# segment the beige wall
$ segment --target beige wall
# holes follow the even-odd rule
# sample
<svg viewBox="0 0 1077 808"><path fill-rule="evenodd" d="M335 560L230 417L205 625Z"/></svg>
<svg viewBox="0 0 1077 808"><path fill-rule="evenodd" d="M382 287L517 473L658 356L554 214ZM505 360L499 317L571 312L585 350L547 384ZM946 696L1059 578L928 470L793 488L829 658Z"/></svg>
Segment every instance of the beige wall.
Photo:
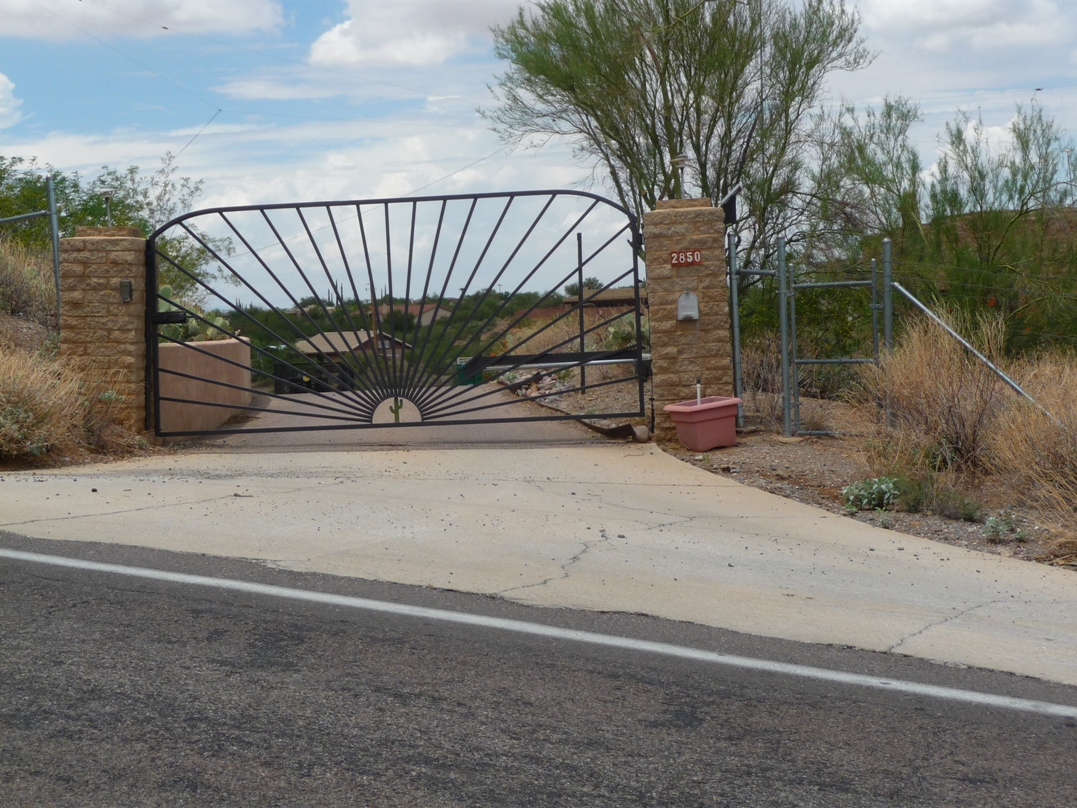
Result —
<svg viewBox="0 0 1077 808"><path fill-rule="evenodd" d="M643 214L645 243L657 438L667 438L675 436L673 424L662 408L667 404L695 399L696 379L702 379L704 396L733 396L733 377L723 210L712 207L709 199L659 201L657 210ZM699 319L695 321L677 321L677 299L686 291L694 292L699 298ZM692 266L673 266L670 253L680 250L701 250L702 263Z"/></svg>
<svg viewBox="0 0 1077 808"><path fill-rule="evenodd" d="M216 429L231 417L245 411L239 408L251 404L250 344L244 340L227 340L159 345L159 381L161 397L228 405L224 407L161 400L161 432L180 432ZM168 370L200 378L196 380L174 375ZM230 360L245 366L240 368L221 360ZM239 386L242 390L223 386L215 382Z"/></svg>
<svg viewBox="0 0 1077 808"><path fill-rule="evenodd" d="M80 227L73 238L62 239L60 243L61 267L60 356L78 361L93 375L122 397L117 407L117 420L124 427L140 433L145 427L145 241L137 228L117 227ZM120 288L123 281L131 281L132 299L128 302L122 301Z"/></svg>

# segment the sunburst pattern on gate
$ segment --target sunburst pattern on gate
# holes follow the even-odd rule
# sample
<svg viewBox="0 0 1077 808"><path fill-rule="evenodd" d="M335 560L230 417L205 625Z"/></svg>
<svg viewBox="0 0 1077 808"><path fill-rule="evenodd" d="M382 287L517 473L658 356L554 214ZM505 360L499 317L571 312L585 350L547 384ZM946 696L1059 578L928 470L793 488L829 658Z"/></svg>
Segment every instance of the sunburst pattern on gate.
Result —
<svg viewBox="0 0 1077 808"><path fill-rule="evenodd" d="M160 435L408 426L423 424L641 416L644 412L639 235L634 219L615 203L583 192L546 191L514 193L219 208L192 213L170 222L150 237L148 256L148 334L155 428ZM605 412L573 411L573 393L613 386L631 393L632 406ZM196 341L207 334L248 342L250 355L222 353L212 341ZM197 410L215 413L221 425L192 427L183 414Z"/></svg>

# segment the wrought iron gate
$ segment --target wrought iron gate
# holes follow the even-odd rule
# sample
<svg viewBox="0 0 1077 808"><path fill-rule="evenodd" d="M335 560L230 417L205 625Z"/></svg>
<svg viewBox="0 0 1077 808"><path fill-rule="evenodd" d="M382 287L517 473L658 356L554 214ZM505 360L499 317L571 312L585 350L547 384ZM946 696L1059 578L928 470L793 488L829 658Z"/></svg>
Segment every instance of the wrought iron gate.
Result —
<svg viewBox="0 0 1077 808"><path fill-rule="evenodd" d="M639 266L640 236L635 219L618 205L585 192L532 192L218 208L186 214L156 230L147 244L147 340L149 389L147 405L157 435L172 436L257 431L265 432L641 416L645 413ZM621 392L614 407L576 405L574 394L604 388ZM574 283L580 294L562 297L560 290Z"/></svg>

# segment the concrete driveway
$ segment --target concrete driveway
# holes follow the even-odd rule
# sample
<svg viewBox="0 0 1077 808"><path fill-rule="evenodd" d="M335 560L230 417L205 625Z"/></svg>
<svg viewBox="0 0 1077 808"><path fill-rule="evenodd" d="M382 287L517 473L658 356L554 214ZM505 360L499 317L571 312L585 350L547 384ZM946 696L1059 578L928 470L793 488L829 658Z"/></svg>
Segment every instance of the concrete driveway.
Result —
<svg viewBox="0 0 1077 808"><path fill-rule="evenodd" d="M508 421L507 418L525 418L556 415L555 411L518 397L493 385L483 385L473 389L472 395L481 397L476 402L462 406L488 406L477 412L450 413L434 424L423 424L414 405L405 401L404 426L395 427L384 403L375 414L375 422L386 426L362 429L324 429L327 423L316 408L325 404L325 395L302 394L279 398L257 396L253 405L267 409L239 426L236 434L198 438L193 442L197 447L252 451L341 450L431 447L534 446L562 446L598 443L605 440L601 435L573 420L547 421ZM491 419L484 424L461 424L453 422L466 419ZM306 430L302 431L251 431L255 430Z"/></svg>
<svg viewBox="0 0 1077 808"><path fill-rule="evenodd" d="M534 605L643 613L784 639L847 645L1011 672L1077 685L1077 577L1067 571L970 551L882 530L760 491L681 463L653 446L581 438L581 444L523 448L517 445L393 449L381 451L244 451L180 453L105 465L0 476L0 528L33 537L118 543L257 560L271 566L482 593Z"/></svg>

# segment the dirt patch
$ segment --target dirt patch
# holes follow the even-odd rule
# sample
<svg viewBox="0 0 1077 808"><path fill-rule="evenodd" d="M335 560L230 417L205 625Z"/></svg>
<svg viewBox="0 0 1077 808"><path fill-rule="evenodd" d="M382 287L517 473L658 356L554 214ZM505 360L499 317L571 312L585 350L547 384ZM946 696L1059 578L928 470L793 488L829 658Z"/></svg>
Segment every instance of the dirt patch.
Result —
<svg viewBox="0 0 1077 808"><path fill-rule="evenodd" d="M48 345L50 336L50 332L47 327L37 322L0 313L0 349L17 349L36 353Z"/></svg>

